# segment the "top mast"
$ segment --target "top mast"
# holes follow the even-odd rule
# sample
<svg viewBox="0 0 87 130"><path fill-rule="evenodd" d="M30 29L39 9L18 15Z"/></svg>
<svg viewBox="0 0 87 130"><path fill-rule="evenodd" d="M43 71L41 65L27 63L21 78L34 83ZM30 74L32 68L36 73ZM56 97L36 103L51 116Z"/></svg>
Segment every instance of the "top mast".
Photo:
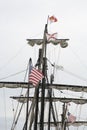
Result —
<svg viewBox="0 0 87 130"><path fill-rule="evenodd" d="M44 102L45 88L45 82L46 68L46 64L45 66L46 62L45 64L46 60L45 62L46 56L46 40L47 42L46 38L47 28L47 23L45 26L43 40L42 49L39 49L39 57L37 62L39 63L35 65L38 65L39 70L40 69L42 64L42 72L44 76L43 81L42 79L41 93L41 106L40 121L40 130L43 130L44 128ZM38 119L38 104L39 100L38 102L39 94L39 84L37 88L35 88L36 90L36 102L35 117L34 130L37 130L37 125L38 121L37 123Z"/></svg>
<svg viewBox="0 0 87 130"><path fill-rule="evenodd" d="M44 38L42 46L42 70L44 77L42 80L42 86L41 91L42 89L41 94L41 108L40 121L40 130L44 130L44 102L45 92L45 88L46 84L45 86L46 82L46 43L47 45L46 41L47 43L46 34L48 32L47 29L47 23L45 26L44 34Z"/></svg>

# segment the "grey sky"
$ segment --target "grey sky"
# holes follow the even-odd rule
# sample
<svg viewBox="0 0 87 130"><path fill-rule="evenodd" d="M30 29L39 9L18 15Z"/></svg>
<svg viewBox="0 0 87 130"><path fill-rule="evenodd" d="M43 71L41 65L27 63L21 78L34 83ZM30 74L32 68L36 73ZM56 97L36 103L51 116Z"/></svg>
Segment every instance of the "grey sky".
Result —
<svg viewBox="0 0 87 130"><path fill-rule="evenodd" d="M58 18L58 22L50 26L50 32L58 32L58 38L70 38L69 45L66 49L61 49L61 53L59 59L57 63L57 59L55 59L57 64L58 62L61 65L67 70L74 73L79 76L85 78L83 79L87 79L87 57L86 59L87 53L87 22L87 0L56 0L14 0L16 1L8 0L0 0L0 79L14 73L19 72L25 69L26 69L28 62L29 58L32 57L35 64L36 60L36 56L38 52L37 50L38 46L33 48L28 45L27 44L26 39L29 38L42 38L43 36L43 32L45 24L47 20L48 15L54 15ZM73 84L87 85L87 82L84 81L69 75L68 73L59 71L58 73L59 77L57 78L56 76L56 83L58 80L61 84L62 82L62 78L64 83ZM23 81L25 73L16 76L1 80L2 81ZM11 94L6 88L5 92L7 97ZM3 96L3 89L1 89L0 92L1 100ZM7 111L9 111L8 109L11 102L12 101L8 102L7 103ZM0 110L0 112L1 118L4 114L4 111ZM11 116L8 112L6 117ZM59 51L55 49L55 54ZM1 102L2 106L4 107L3 102ZM51 47L49 52L50 52L52 48ZM0 108L1 109L1 105Z"/></svg>
<svg viewBox="0 0 87 130"><path fill-rule="evenodd" d="M54 14L58 19L58 23L55 24L51 26L51 32L58 32L58 37L61 38L70 38L69 45L71 49L75 48L74 49L77 54L83 61L86 65L85 57L86 53L86 31L87 33L86 25L87 21L86 10L86 4L87 4L86 0L82 1L78 1L73 0L69 1L70 0L62 1L51 1L53 0L42 1L36 0L38 1L28 1L30 0L22 1L14 1L8 0L10 1L3 0L5 1L0 1L0 18L1 16L0 25L0 30L1 28L0 35L1 36L0 41L1 46L0 49L0 60L2 61L0 65L1 71L0 78L4 77L9 74L19 70L19 71L26 67L27 62L30 55L30 50L34 50L26 44L26 39L28 38L32 38L37 37L41 38L43 34L44 26L47 20L47 16L49 15L53 15ZM71 50L67 48L64 55L67 54L66 57L66 61L68 57L69 58L72 59L71 58L67 50ZM7 81L12 79L4 79L7 80ZM20 59L20 65L18 62ZM16 65L13 64L17 63L16 64ZM33 51L32 54L33 56Z"/></svg>

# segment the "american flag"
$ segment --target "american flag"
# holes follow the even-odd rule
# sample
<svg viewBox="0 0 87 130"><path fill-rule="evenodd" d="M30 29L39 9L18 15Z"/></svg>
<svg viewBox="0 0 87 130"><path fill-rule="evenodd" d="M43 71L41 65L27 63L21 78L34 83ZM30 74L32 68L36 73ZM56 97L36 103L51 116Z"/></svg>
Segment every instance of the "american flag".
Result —
<svg viewBox="0 0 87 130"><path fill-rule="evenodd" d="M33 84L34 86L38 86L37 85L42 78L44 77L41 71L33 67L30 74L29 75L29 82Z"/></svg>
<svg viewBox="0 0 87 130"><path fill-rule="evenodd" d="M68 117L68 121L72 123L76 121L76 117L74 116L69 112L67 113Z"/></svg>

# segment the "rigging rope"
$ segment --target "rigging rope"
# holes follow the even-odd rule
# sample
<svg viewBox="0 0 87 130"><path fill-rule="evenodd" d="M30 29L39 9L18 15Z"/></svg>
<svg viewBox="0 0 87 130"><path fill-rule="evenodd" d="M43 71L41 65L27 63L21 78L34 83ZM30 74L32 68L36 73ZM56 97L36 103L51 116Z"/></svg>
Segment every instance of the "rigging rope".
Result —
<svg viewBox="0 0 87 130"><path fill-rule="evenodd" d="M78 60L83 67L84 65L84 69L85 67L87 71L87 66L86 63L85 65L83 61L79 56L73 49L72 51L72 47L71 49L69 45L69 48Z"/></svg>
<svg viewBox="0 0 87 130"><path fill-rule="evenodd" d="M54 102L54 104L56 115L57 121L59 121L58 117L57 106L56 107L56 102ZM53 97L55 97L54 92L53 90ZM57 127L59 128L60 126L58 123ZM60 105L59 103L58 105ZM59 110L59 109L58 108L58 110Z"/></svg>
<svg viewBox="0 0 87 130"><path fill-rule="evenodd" d="M5 92L5 88L3 88L3 93L4 105L5 111L4 109L5 113L5 130L7 130L7 123L6 110L6 97Z"/></svg>
<svg viewBox="0 0 87 130"><path fill-rule="evenodd" d="M54 121L59 121L58 116L57 107L55 102L54 101L54 105L55 113L54 113L56 116L56 120ZM54 65L55 67L55 65L51 63L49 59L47 59L52 67L54 67L53 70L53 72L51 72L51 77L53 75L54 78L55 69ZM60 52L59 50L58 52L58 60L59 62ZM58 130L60 126L59 127L59 123L55 128L57 130ZM54 79L50 79L53 80L50 82L53 82ZM53 92L53 98L54 96L54 90ZM60 48L58 49L60 50ZM53 52L55 52L54 50ZM55 57L55 54L54 55ZM51 69L51 71L52 71L52 70ZM47 81L48 83L48 80Z"/></svg>
<svg viewBox="0 0 87 130"><path fill-rule="evenodd" d="M5 66L6 67L7 67L9 63L10 63L18 56L20 52L24 49L25 45L24 46L20 48L18 52L13 56L1 67L0 66L0 70L3 70Z"/></svg>
<svg viewBox="0 0 87 130"><path fill-rule="evenodd" d="M12 77L21 73L25 72L27 70L22 70L22 71L12 74L2 78L0 78L0 80L6 79L10 77Z"/></svg>
<svg viewBox="0 0 87 130"><path fill-rule="evenodd" d="M25 47L26 47L28 46L24 45L22 46L21 47L18 51L18 53L17 51L15 55L14 55L7 61L6 62L3 66L0 67L0 70L3 70L5 66L6 68L9 64L10 63L16 58ZM39 35L42 34L42 31L32 36L31 37L31 38Z"/></svg>
<svg viewBox="0 0 87 130"><path fill-rule="evenodd" d="M62 66L57 65L54 66L55 65L53 64L52 64L50 60L48 59L47 59L52 67L53 66L56 68L54 69L59 70L60 70L65 72L69 74L70 75L71 75L77 78L86 82L87 82L87 79L80 76L74 73L69 71ZM59 47L58 57L57 60L57 64L59 63L60 53L61 51ZM49 55L50 57L50 52ZM55 58L55 55L54 56ZM57 77L58 77L58 76L57 75Z"/></svg>
<svg viewBox="0 0 87 130"><path fill-rule="evenodd" d="M51 62L49 59L47 59L51 66L57 69L65 72L76 77L76 78L80 78L81 80L83 79L79 76L65 69L61 66L56 65L52 63ZM72 96L75 96L81 98L81 96L73 95L72 93L72 95L68 93L68 95ZM59 89L60 93L62 93L66 95L67 95L66 93L61 90L60 91ZM85 79L84 79L85 81L87 80ZM54 74L54 73L53 72L53 74Z"/></svg>
<svg viewBox="0 0 87 130"><path fill-rule="evenodd" d="M22 110L24 103L22 103L21 107L20 107L20 110L17 116L17 111L19 106L19 101L17 105L17 107L15 112L14 119L13 119L13 123L12 124L11 130L14 130L15 127L19 118L21 111ZM28 65L27 65L26 73L25 72L24 83L26 79L27 71L28 70ZM23 92L23 87L21 91L20 96L22 93ZM29 63L28 63L29 64Z"/></svg>
<svg viewBox="0 0 87 130"><path fill-rule="evenodd" d="M55 70L60 70L69 74L70 75L71 75L79 79L87 82L87 79L80 76L74 73L69 71L66 69L63 68L65 67L56 65L54 67L57 69Z"/></svg>
<svg viewBox="0 0 87 130"><path fill-rule="evenodd" d="M69 71L64 69L63 71L73 76L74 76L79 79L87 82L87 79L80 76Z"/></svg>
<svg viewBox="0 0 87 130"><path fill-rule="evenodd" d="M77 78L86 82L87 82L87 79L80 76L71 72L66 69L62 69L62 71L63 71ZM73 54L76 56L82 65L84 65L87 70L87 66L84 64L82 64L83 62L82 61L76 53L74 52ZM61 50L59 49L61 49L59 45L58 57L57 60L57 64L59 64L60 52ZM56 69L60 69L61 70L61 68L57 68L57 66L55 66ZM51 65L52 65L50 61L49 61ZM57 49L58 49L58 48L57 47ZM54 51L55 53L55 50ZM52 51L51 50L51 52L52 52ZM73 51L72 50L72 52L73 52ZM50 54L50 53L49 52L49 54ZM55 55L54 56L55 58Z"/></svg>
<svg viewBox="0 0 87 130"><path fill-rule="evenodd" d="M77 74L73 74L73 73L66 70L62 68L63 67L58 67L58 70L60 68L61 70L69 74L81 79L82 81L82 79L86 81L87 81L87 80L81 77L76 75ZM51 60L48 60L51 65L55 67L50 61ZM62 92L61 90L60 92L64 94L63 90ZM80 107L80 111L81 113L81 109ZM57 117L59 116L57 115L56 113ZM59 55L58 54L58 56L59 56ZM59 59L59 58L58 57L58 59ZM70 96L71 96L71 95L70 94ZM56 105L56 104L55 103L55 105ZM55 108L55 110L56 110L56 109Z"/></svg>
<svg viewBox="0 0 87 130"><path fill-rule="evenodd" d="M82 109L82 105L80 105L79 117L80 120L81 111ZM83 97L84 92L83 91L81 97ZM79 127L77 127L77 130L78 130Z"/></svg>

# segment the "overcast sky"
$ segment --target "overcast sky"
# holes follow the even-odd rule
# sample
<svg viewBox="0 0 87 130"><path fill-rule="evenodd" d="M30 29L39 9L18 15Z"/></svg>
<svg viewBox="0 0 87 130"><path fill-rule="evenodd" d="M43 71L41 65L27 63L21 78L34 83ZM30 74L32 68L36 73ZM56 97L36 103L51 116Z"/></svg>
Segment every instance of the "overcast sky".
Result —
<svg viewBox="0 0 87 130"><path fill-rule="evenodd" d="M64 67L64 72L59 71L58 74L58 79L57 76L55 82L71 84L87 85L87 32L87 0L34 0L0 0L0 81L19 81L19 82L24 80L25 73L20 74L12 77L6 78L4 77L7 77L12 74L14 74L21 71L26 69L28 62L29 58L32 57L35 64L36 60L36 55L38 55L38 47L36 46L33 48L28 45L26 39L29 38L43 38L43 35L44 27L47 21L47 17L53 15L57 17L58 21L57 23L53 23L49 28L50 32L58 32L58 38L69 38L69 45L66 49L62 49L57 46L54 48L55 52L55 57L57 57L57 58L52 60L54 63L55 59L57 64L58 63ZM11 93L7 92L10 90L5 90L6 96L7 96ZM1 116L5 115L3 110L2 112L1 110ZM1 93L0 95L3 96L3 89L1 89ZM52 47L49 51L49 53L52 53ZM58 53L59 55L59 62L58 60ZM60 55L58 51L58 50L60 50ZM7 109L8 107L8 103L7 103ZM9 113L6 115L9 116ZM50 58L50 56L47 57Z"/></svg>
<svg viewBox="0 0 87 130"><path fill-rule="evenodd" d="M87 46L87 41L86 37L87 31L87 16L86 14L87 10L86 6L87 4L86 0L82 1L76 0L70 0L72 1L66 0L67 1L59 0L52 1L48 0L44 1L40 0L33 1L27 0L26 1L22 0L17 1L7 0L0 1L0 45L0 74L0 79L3 80L2 78L6 77L7 76L16 72L18 72L26 68L28 61L29 57L34 57L35 59L35 52L37 48L33 48L27 45L26 39L29 38L42 38L43 36L43 32L45 24L47 20L48 15L54 15L58 18L58 22L50 26L51 33L58 32L58 38L68 38L70 39L69 43L69 47L65 49L61 49L61 56L60 63L62 58L63 59L61 64L69 68L71 66L70 71L74 70L75 68L75 73L82 76L82 77L86 78L87 74L85 73L87 68L87 63L86 56L87 50L86 52ZM23 75L19 76L20 77L15 77L4 79L5 81L18 80L23 80Z"/></svg>

